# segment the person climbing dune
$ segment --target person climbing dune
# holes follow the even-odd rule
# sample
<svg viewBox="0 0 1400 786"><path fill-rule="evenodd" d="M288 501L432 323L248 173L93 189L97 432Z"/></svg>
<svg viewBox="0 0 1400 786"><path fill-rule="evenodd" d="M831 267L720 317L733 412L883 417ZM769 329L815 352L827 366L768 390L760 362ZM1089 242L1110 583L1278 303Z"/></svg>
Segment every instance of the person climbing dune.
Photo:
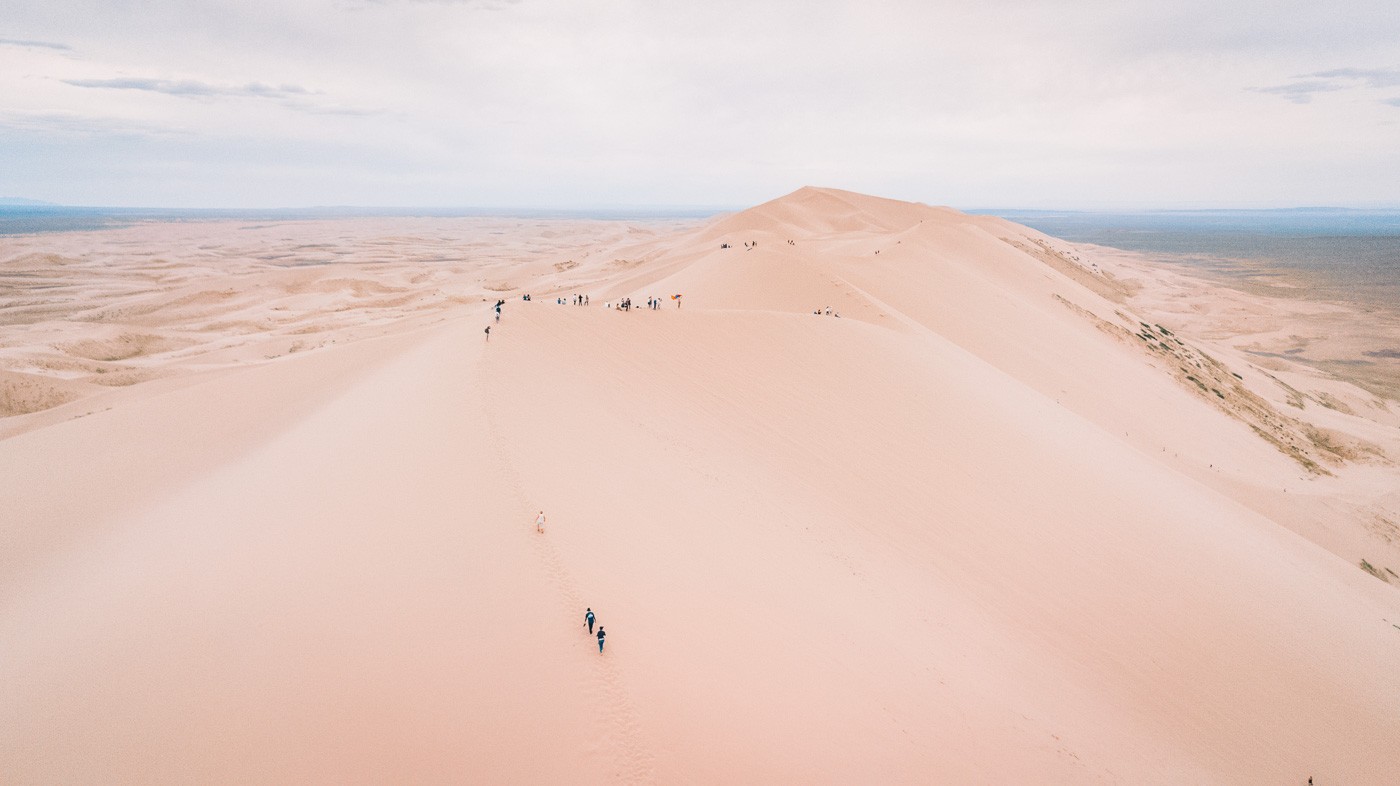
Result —
<svg viewBox="0 0 1400 786"><path fill-rule="evenodd" d="M596 617L590 608L587 609L585 616L585 620L590 634L592 634Z"/></svg>
<svg viewBox="0 0 1400 786"><path fill-rule="evenodd" d="M600 654L602 653L604 648L605 632L604 628L600 626L596 635Z"/></svg>
<svg viewBox="0 0 1400 786"><path fill-rule="evenodd" d="M543 511L541 510L535 521L538 532L543 533L546 521L546 517Z"/></svg>

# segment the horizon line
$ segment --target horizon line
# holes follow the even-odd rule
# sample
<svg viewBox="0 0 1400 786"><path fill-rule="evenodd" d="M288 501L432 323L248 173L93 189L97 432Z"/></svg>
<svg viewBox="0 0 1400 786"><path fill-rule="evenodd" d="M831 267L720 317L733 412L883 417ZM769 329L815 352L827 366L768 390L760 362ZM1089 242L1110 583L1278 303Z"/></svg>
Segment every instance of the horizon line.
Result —
<svg viewBox="0 0 1400 786"><path fill-rule="evenodd" d="M380 211L398 213L418 211L445 211L511 214L618 212L668 214L681 213L715 215L728 212L738 212L762 203L741 206L706 204L644 204L557 205L539 206L515 205L375 205L331 204L296 206L199 206L70 204L0 197L0 210L54 210L201 212L264 212L353 211L365 213ZM1216 206L1157 206L1041 207L985 206L953 208L963 212L977 214L1001 213L1167 213L1222 212L1400 212L1400 203L1363 206L1331 205L1302 205L1262 207Z"/></svg>

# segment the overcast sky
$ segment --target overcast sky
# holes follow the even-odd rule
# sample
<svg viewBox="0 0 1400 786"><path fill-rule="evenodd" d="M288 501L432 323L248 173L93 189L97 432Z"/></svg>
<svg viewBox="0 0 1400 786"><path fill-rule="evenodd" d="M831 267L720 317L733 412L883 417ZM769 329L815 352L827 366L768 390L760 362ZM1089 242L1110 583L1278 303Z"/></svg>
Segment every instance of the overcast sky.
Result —
<svg viewBox="0 0 1400 786"><path fill-rule="evenodd" d="M1324 205L1400 207L1400 0L1153 0L849 2L515 0L0 0L0 194L69 204L184 207L371 206L745 206L812 183L959 207L1095 208Z"/></svg>

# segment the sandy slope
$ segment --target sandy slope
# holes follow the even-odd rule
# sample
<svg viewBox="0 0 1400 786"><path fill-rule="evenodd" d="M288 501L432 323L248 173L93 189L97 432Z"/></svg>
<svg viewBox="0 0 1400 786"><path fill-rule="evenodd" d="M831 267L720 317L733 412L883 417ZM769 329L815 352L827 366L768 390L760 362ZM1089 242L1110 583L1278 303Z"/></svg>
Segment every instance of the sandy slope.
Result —
<svg viewBox="0 0 1400 786"><path fill-rule="evenodd" d="M1214 345L1134 333L1125 280L1078 266L1069 248L1002 221L820 189L810 189L699 228L619 242L561 267L544 258L529 285L592 293L591 308L512 300L488 344L480 309L435 311L376 337L248 367L222 367L134 386L108 410L64 421L62 410L0 443L0 490L14 512L0 526L0 769L20 781L947 782L1386 783L1400 762L1400 592L1356 568L1353 546L1400 570L1366 515L1391 515L1395 466L1375 455L1344 459L1306 439L1306 424L1279 410L1263 372L1232 356L1212 378ZM1367 439L1394 456L1394 426L1329 410L1336 446ZM685 306L620 313L603 302L680 292ZM602 657L579 625L589 605L612 634ZM1223 391L1218 396L1177 373L1182 365ZM551 516L543 537L530 522L541 507ZM1329 543L1308 527L1345 532Z"/></svg>

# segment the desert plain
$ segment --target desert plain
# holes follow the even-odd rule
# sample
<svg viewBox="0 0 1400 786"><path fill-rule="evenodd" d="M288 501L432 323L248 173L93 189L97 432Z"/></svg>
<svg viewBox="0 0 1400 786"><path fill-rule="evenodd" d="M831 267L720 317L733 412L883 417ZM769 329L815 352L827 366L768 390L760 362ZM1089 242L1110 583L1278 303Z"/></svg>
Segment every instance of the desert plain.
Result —
<svg viewBox="0 0 1400 786"><path fill-rule="evenodd" d="M120 229L0 237L0 781L19 783L651 782L656 783L1396 783L1400 770L1400 408L1385 346L1400 347L1400 325L1332 305L1232 289L1110 249L1076 246L1001 219L828 189L806 188L751 209L706 220L615 221L502 217L150 222ZM1305 363L1290 351L1382 347L1363 375ZM601 655L582 622L591 607L610 634Z"/></svg>

